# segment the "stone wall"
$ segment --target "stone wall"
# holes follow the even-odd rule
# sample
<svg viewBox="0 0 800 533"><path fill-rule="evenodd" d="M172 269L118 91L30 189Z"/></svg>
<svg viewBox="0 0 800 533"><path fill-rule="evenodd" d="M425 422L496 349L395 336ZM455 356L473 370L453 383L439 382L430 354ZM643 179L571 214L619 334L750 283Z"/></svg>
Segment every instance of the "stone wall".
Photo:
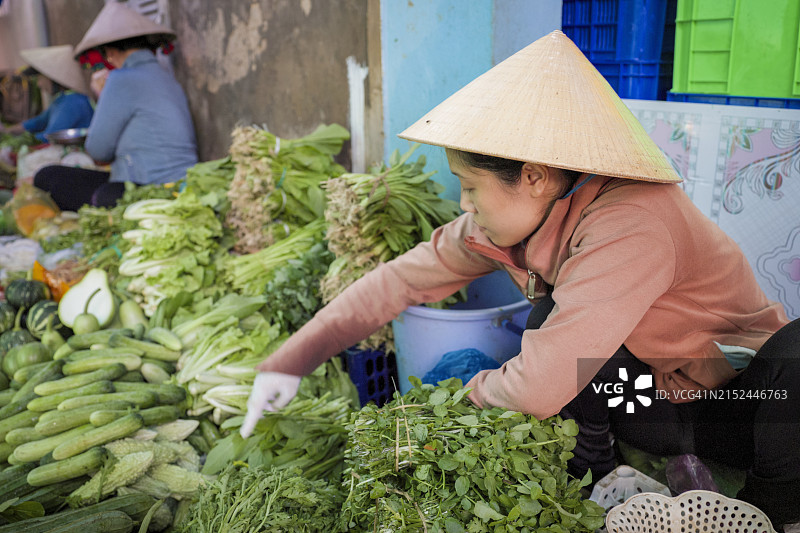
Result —
<svg viewBox="0 0 800 533"><path fill-rule="evenodd" d="M338 123L350 129L350 93L347 58L362 66L375 65L374 76L365 80L365 103L366 123L378 125L360 134L367 136L367 159L380 160L383 140L376 113L380 113L380 45L371 43L376 37L368 38L368 16L377 20L378 0L172 0L164 3L170 23L178 36L171 58L175 75L186 91L195 123L201 161L222 157L228 152L231 131L238 124L262 124L279 136L294 137L306 134L322 123ZM103 0L45 0L51 44L77 44L103 5ZM339 161L349 167L350 155L348 146Z"/></svg>

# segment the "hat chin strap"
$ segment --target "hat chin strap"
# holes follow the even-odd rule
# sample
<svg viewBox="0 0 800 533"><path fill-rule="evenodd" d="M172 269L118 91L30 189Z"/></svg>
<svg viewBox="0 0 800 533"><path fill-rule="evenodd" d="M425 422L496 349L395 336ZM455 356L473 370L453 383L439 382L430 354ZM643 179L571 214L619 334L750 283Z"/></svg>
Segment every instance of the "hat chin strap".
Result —
<svg viewBox="0 0 800 533"><path fill-rule="evenodd" d="M570 196L594 177L597 175L595 174L591 174L583 180L572 188L571 190L566 193L560 198L558 199L565 199L569 197Z"/></svg>

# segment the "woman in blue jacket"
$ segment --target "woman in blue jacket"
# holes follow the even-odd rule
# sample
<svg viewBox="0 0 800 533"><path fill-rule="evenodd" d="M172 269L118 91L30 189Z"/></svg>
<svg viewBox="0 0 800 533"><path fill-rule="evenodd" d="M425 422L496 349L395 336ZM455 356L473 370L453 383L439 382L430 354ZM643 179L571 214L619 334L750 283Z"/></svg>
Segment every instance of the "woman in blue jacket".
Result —
<svg viewBox="0 0 800 533"><path fill-rule="evenodd" d="M73 46L63 45L22 50L20 54L29 67L38 74L38 85L41 91L53 94L52 102L43 112L36 116L8 128L4 128L0 124L0 132L20 134L26 131L34 134L35 138L43 143L47 142L47 134L62 130L74 128L87 128L92 120L94 110L88 96L90 93L89 86L79 64L74 60Z"/></svg>
<svg viewBox="0 0 800 533"><path fill-rule="evenodd" d="M113 206L124 193L126 181L141 185L171 183L185 177L186 169L197 163L197 152L194 128L185 93L172 74L158 63L155 51L176 37L173 31L152 21L117 2L108 2L101 11L75 50L77 57L96 48L113 68L97 87L99 94L95 114L88 131L84 150L97 161L111 163L110 172L54 166L42 168L34 177L34 185L49 192L61 209L74 210L85 204L100 206Z"/></svg>

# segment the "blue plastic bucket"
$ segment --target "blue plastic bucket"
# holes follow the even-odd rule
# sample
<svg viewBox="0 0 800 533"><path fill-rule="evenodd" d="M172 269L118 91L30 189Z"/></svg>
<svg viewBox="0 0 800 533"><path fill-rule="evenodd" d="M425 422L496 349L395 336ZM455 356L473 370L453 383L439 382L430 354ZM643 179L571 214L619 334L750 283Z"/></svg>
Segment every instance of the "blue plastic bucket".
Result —
<svg viewBox="0 0 800 533"><path fill-rule="evenodd" d="M501 363L518 354L521 346L520 328L524 328L531 306L505 272L496 272L472 282L467 289L467 301L455 305L448 309L434 309L422 306L410 306L392 322L394 337L399 391L404 394L410 390L409 376L423 377L427 372L433 369L446 352L470 348L477 349Z"/></svg>

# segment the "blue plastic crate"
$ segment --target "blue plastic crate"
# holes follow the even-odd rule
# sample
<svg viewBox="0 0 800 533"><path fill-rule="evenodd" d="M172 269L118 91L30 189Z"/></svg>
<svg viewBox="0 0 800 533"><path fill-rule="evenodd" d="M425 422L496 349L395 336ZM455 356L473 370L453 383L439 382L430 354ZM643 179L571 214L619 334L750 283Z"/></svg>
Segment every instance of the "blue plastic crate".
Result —
<svg viewBox="0 0 800 533"><path fill-rule="evenodd" d="M655 100L658 94L660 82L660 61L651 62L629 61L608 62L596 62L595 66L621 98Z"/></svg>
<svg viewBox="0 0 800 533"><path fill-rule="evenodd" d="M391 353L387 355L384 351L376 350L360 350L356 348L350 348L343 353L347 370L350 377L357 389L362 406L372 402L380 407L392 399L397 386L397 369L395 355Z"/></svg>
<svg viewBox="0 0 800 533"><path fill-rule="evenodd" d="M664 99L672 84L672 68L677 0L562 0L562 29L607 79L621 97L643 99Z"/></svg>
<svg viewBox="0 0 800 533"><path fill-rule="evenodd" d="M563 0L562 7L562 31L588 56L588 52L592 49L591 42L591 34L592 30L591 17L593 0Z"/></svg>
<svg viewBox="0 0 800 533"><path fill-rule="evenodd" d="M674 17L676 0L562 0L562 29L584 53L592 61L659 61L662 57L665 27L669 24L666 13L670 12L672 17L671 24L674 29Z"/></svg>
<svg viewBox="0 0 800 533"><path fill-rule="evenodd" d="M685 93L667 92L667 101L714 104L719 105L732 105L762 107L775 108L800 109L800 99L740 96L713 94Z"/></svg>

